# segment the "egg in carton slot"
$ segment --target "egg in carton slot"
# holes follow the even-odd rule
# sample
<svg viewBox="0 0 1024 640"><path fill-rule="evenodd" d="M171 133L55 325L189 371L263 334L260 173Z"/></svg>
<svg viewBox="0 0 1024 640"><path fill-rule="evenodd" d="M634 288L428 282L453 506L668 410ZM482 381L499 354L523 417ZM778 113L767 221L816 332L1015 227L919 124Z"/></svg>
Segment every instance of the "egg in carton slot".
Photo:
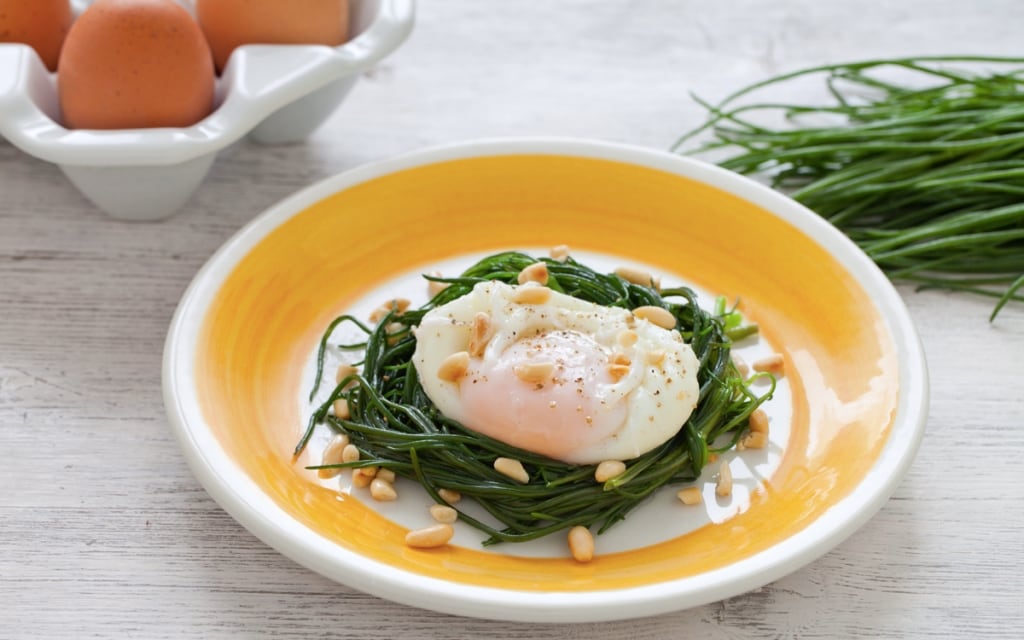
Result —
<svg viewBox="0 0 1024 640"><path fill-rule="evenodd" d="M56 164L85 197L112 217L127 220L160 220L179 210L199 187L220 152L246 136L265 145L302 141L327 119L354 86L360 74L395 51L408 38L414 23L415 0L351 0L349 7L349 38L338 46L298 44L246 44L235 49L215 81L212 112L191 126L124 129L67 128L61 113L57 73L50 70L34 48L23 43L0 42L0 139L39 159ZM80 16L91 2L73 1L73 20ZM194 15L193 2L178 2Z"/></svg>

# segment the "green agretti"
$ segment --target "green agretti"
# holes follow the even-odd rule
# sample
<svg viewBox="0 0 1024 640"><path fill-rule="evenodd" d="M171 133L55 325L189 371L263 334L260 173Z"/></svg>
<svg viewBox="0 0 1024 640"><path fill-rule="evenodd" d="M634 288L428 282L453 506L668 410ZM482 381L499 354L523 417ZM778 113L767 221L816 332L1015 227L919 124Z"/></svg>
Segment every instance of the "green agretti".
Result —
<svg viewBox="0 0 1024 640"><path fill-rule="evenodd" d="M873 60L815 67L777 76L741 89L715 105L698 100L710 112L707 121L678 140L672 150L689 153L716 152L726 156L719 165L744 174L760 174L845 232L892 278L929 287L966 291L999 298L991 318L1010 300L1024 301L1019 293L1024 281L1024 58L949 56ZM754 95L783 90L780 84L819 80L831 98L827 103L811 105L750 100ZM713 138L694 147L688 143L707 130ZM788 121L780 127L762 124L781 115ZM826 119L828 124L809 124L809 118Z"/></svg>
<svg viewBox="0 0 1024 640"><path fill-rule="evenodd" d="M380 467L420 483L437 503L445 503L438 490L450 489L472 498L499 523L496 527L460 510L460 520L488 534L485 544L527 541L578 525L606 530L663 485L694 481L712 453L732 448L747 429L750 415L774 390L775 381L769 374L754 374L767 380L766 393L755 394L730 358L731 341L757 332L753 325L743 325L739 314L719 300L711 313L699 308L694 292L685 287L664 290L633 284L614 274L601 274L569 258L563 262L512 252L486 257L456 278L436 278L449 285L423 308L391 313L371 329L347 314L332 321L322 338L315 387L320 385L324 351L334 327L351 321L368 335L364 343L343 346L366 351L361 373L342 379L326 401L315 410L295 453L301 452L318 423L349 436L362 455L357 462L308 467L312 469ZM639 457L626 462L626 472L601 484L594 479L595 465L571 465L513 447L469 430L441 414L423 391L411 360L416 345L412 331L427 311L468 293L477 283L494 280L515 284L521 270L541 259L549 270L548 288L597 304L629 308L653 305L668 309L677 320L677 327L700 361L698 376L700 395L697 408L673 439ZM493 463L499 456L520 460L529 474L528 483L520 484L494 470ZM347 400L351 417L342 420L328 412L336 399Z"/></svg>

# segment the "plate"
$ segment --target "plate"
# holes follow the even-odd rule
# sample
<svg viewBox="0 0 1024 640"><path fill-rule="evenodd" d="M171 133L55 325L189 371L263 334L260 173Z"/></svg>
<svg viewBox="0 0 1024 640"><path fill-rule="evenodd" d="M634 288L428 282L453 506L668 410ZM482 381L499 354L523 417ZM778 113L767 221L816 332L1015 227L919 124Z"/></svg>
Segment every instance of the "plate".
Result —
<svg viewBox="0 0 1024 640"><path fill-rule="evenodd" d="M788 198L741 176L672 154L607 143L556 139L479 141L423 151L349 171L301 191L254 219L208 261L184 295L170 327L164 355L164 393L169 419L195 476L224 509L267 544L314 571L368 593L410 605L462 615L523 621L576 622L640 617L699 605L754 589L809 563L850 535L883 505L909 467L922 436L927 410L927 373L921 345L901 299L881 272L843 234ZM393 291L424 286L418 275L436 269L448 274L480 255L507 249L539 250L566 243L586 263L642 265L709 294L741 299L742 312L761 327L761 339L742 348L783 354L785 382L768 406L773 431L768 449L731 453L727 459L738 472L737 492L727 500L714 497L712 475L701 476L705 505L684 508L668 488L597 540L598 556L588 564L571 560L559 535L525 546L504 544L483 549L469 527L460 527L451 545L423 551L403 544L407 529L426 523L429 500L406 480L395 484L403 498L395 504L376 503L341 480L325 481L304 467L318 462L323 435L296 461L291 453L303 428L312 354L326 325L342 311L361 313Z"/></svg>

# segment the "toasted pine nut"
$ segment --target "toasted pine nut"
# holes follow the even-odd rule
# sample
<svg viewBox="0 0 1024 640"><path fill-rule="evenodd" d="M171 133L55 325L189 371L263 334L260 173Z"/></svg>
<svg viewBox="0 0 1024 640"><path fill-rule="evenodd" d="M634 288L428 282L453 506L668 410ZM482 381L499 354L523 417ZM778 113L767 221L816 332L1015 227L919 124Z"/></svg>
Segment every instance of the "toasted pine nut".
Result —
<svg viewBox="0 0 1024 640"><path fill-rule="evenodd" d="M768 417L765 411L761 409L757 409L750 415L749 422L750 432L763 433L767 434L769 431L769 422Z"/></svg>
<svg viewBox="0 0 1024 640"><path fill-rule="evenodd" d="M397 499L397 494L391 482L378 478L374 478L370 484L370 493L372 498L377 501L384 502L393 501Z"/></svg>
<svg viewBox="0 0 1024 640"><path fill-rule="evenodd" d="M772 355L755 361L752 366L755 371L762 372L769 372L781 376L784 372L784 359L781 354L776 353Z"/></svg>
<svg viewBox="0 0 1024 640"><path fill-rule="evenodd" d="M579 562L588 562L592 560L594 555L594 539L588 528L578 525L571 528L568 533L568 544L572 555L575 560Z"/></svg>
<svg viewBox="0 0 1024 640"><path fill-rule="evenodd" d="M335 417L342 420L348 420L351 416L349 406L347 400L343 399L338 399L333 404L333 409Z"/></svg>
<svg viewBox="0 0 1024 640"><path fill-rule="evenodd" d="M539 285L526 284L518 287L513 294L512 299L514 303L530 305L547 303L551 296L551 290L543 286Z"/></svg>
<svg viewBox="0 0 1024 640"><path fill-rule="evenodd" d="M428 294L432 298L448 287L448 283L432 281L428 281ZM442 277L442 274L438 271L433 271L428 274L433 277Z"/></svg>
<svg viewBox="0 0 1024 640"><path fill-rule="evenodd" d="M768 434L765 432L759 432L751 431L740 441L746 449L764 449L768 442Z"/></svg>
<svg viewBox="0 0 1024 640"><path fill-rule="evenodd" d="M341 458L342 456L342 461L346 463L358 461L360 458L360 453L357 447L353 444L348 444L343 447Z"/></svg>
<svg viewBox="0 0 1024 640"><path fill-rule="evenodd" d="M635 345L638 340L638 334L634 331L628 329L618 333L616 340L619 345L625 348L629 348Z"/></svg>
<svg viewBox="0 0 1024 640"><path fill-rule="evenodd" d="M617 381L623 377L629 374L630 370L631 361L629 357L621 353L616 353L609 361L608 370L613 380Z"/></svg>
<svg viewBox="0 0 1024 640"><path fill-rule="evenodd" d="M388 344L395 344L399 339L398 334L405 330L405 325L397 322L393 322L386 325L385 331L388 336L387 341Z"/></svg>
<svg viewBox="0 0 1024 640"><path fill-rule="evenodd" d="M716 486L716 495L723 497L729 496L732 491L733 482L731 470L727 462L722 462L719 468L719 477Z"/></svg>
<svg viewBox="0 0 1024 640"><path fill-rule="evenodd" d="M385 302L371 313L370 318L371 322L376 323L391 311L395 311L396 315L400 315L407 310L411 303L408 299L402 298L395 298Z"/></svg>
<svg viewBox="0 0 1024 640"><path fill-rule="evenodd" d="M438 370L437 375L441 380L449 382L456 382L465 375L469 365L470 356L467 351L462 351L451 354L443 360Z"/></svg>
<svg viewBox="0 0 1024 640"><path fill-rule="evenodd" d="M517 378L526 382L539 384L545 382L551 378L554 372L554 363L550 362L540 362L536 363L526 363L514 366L513 371Z"/></svg>
<svg viewBox="0 0 1024 640"><path fill-rule="evenodd" d="M355 488L365 488L371 485L374 478L370 475L362 468L357 468L353 470L352 479L352 486Z"/></svg>
<svg viewBox="0 0 1024 640"><path fill-rule="evenodd" d="M660 366L664 360L666 356L666 352L661 349L657 350L654 350L647 353L647 357L646 359L649 364L656 366Z"/></svg>
<svg viewBox="0 0 1024 640"><path fill-rule="evenodd" d="M601 484L624 473L626 469L626 465L622 461L614 460L608 460L600 462L595 470L595 480Z"/></svg>
<svg viewBox="0 0 1024 640"><path fill-rule="evenodd" d="M741 356L734 354L731 355L733 363L736 368L738 373L742 376L746 377L750 370L749 366Z"/></svg>
<svg viewBox="0 0 1024 640"><path fill-rule="evenodd" d="M633 315L639 318L645 319L657 326L667 329L674 329L676 325L676 318L667 310L661 307L653 306L642 306L633 310Z"/></svg>
<svg viewBox="0 0 1024 640"><path fill-rule="evenodd" d="M617 382L629 374L630 370L629 365L618 365L612 364L607 368L612 379Z"/></svg>
<svg viewBox="0 0 1024 640"><path fill-rule="evenodd" d="M520 285L530 282L536 282L542 285L547 285L549 274L546 263L541 262L535 262L522 270L517 278Z"/></svg>
<svg viewBox="0 0 1024 640"><path fill-rule="evenodd" d="M349 437L345 434L337 434L330 442L324 450L322 458L321 464L326 465L338 464L342 462L342 451L349 443ZM337 468L318 469L318 475L322 478L329 478L334 477L340 474L343 469Z"/></svg>
<svg viewBox="0 0 1024 640"><path fill-rule="evenodd" d="M713 463L717 461L719 456L715 453L711 453L708 455L707 462L709 463Z"/></svg>
<svg viewBox="0 0 1024 640"><path fill-rule="evenodd" d="M396 475L393 470L384 468L380 468L377 472L375 477L384 481L392 483L396 480Z"/></svg>
<svg viewBox="0 0 1024 640"><path fill-rule="evenodd" d="M702 497L701 490L697 487L688 487L677 492L677 498L684 504L690 506L696 505L702 503Z"/></svg>
<svg viewBox="0 0 1024 640"><path fill-rule="evenodd" d="M479 312L474 315L472 324L470 341L468 347L468 352L471 357L481 357L483 354L492 334L492 324L489 315L485 312Z"/></svg>
<svg viewBox="0 0 1024 640"><path fill-rule="evenodd" d="M628 282L639 285L648 287L659 288L654 286L655 278L648 272L640 269L624 266L615 269L614 273Z"/></svg>
<svg viewBox="0 0 1024 640"><path fill-rule="evenodd" d="M336 384L340 384L343 380L351 375L358 373L358 369L350 364L341 364L338 368L336 374ZM345 387L347 388L355 383L353 382Z"/></svg>
<svg viewBox="0 0 1024 640"><path fill-rule="evenodd" d="M459 502L462 498L461 493L450 489L443 488L438 490L438 494L447 504L454 504Z"/></svg>
<svg viewBox="0 0 1024 640"><path fill-rule="evenodd" d="M406 535L405 540L406 545L415 548L435 548L446 544L450 541L454 534L454 528L449 524L443 523L439 523L420 529L411 531Z"/></svg>
<svg viewBox="0 0 1024 640"><path fill-rule="evenodd" d="M493 464L494 469L500 473L519 483L525 484L529 482L529 475L519 460L503 457L498 457Z"/></svg>
<svg viewBox="0 0 1024 640"><path fill-rule="evenodd" d="M560 262L565 262L570 253L570 247L564 243L551 248L549 252L550 257Z"/></svg>
<svg viewBox="0 0 1024 640"><path fill-rule="evenodd" d="M429 510L431 515L434 520L440 523L451 524L457 520L458 516L458 511L449 506L440 504L433 504Z"/></svg>

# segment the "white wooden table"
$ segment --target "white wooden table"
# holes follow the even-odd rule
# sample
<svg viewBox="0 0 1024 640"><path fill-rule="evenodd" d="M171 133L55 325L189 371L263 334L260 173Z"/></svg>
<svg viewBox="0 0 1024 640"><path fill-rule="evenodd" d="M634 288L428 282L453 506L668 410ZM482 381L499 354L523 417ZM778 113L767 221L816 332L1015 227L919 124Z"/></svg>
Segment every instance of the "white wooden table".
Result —
<svg viewBox="0 0 1024 640"><path fill-rule="evenodd" d="M162 223L132 224L113 221L87 203L55 168L0 142L0 638L344 637L349 638L653 638L1024 637L1024 400L1024 304L1008 307L993 325L986 322L991 300L901 288L922 335L932 372L932 411L922 449L906 480L881 512L849 540L813 564L759 591L695 609L636 621L568 626L495 623L420 611L358 593L301 568L261 543L218 508L192 477L167 426L160 391L161 349L171 313L193 274L222 242L265 207L319 178L406 150L477 137L533 134L583 136L665 148L701 114L687 92L713 98L772 73L827 61L906 54L973 53L1020 55L1024 5L1020 0L919 0L702 2L693 0L519 2L424 0L408 45L365 78L334 117L305 144L273 148L243 143L219 158L207 182L182 212Z"/></svg>

